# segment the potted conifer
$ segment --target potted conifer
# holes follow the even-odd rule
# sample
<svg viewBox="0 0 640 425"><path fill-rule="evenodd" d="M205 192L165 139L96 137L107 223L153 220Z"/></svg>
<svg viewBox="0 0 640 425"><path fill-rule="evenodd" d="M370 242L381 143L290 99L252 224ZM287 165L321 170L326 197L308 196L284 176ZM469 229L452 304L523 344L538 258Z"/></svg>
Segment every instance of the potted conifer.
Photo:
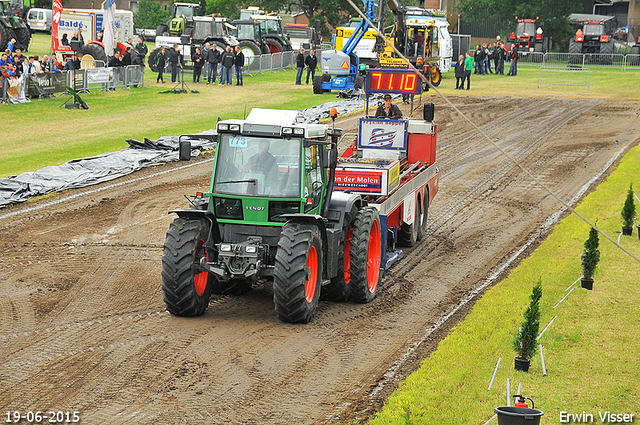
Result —
<svg viewBox="0 0 640 425"><path fill-rule="evenodd" d="M529 369L531 360L537 351L537 338L539 331L540 312L539 308L539 304L542 294L542 283L541 278L533 288L530 297L530 304L527 308L524 314L524 320L513 341L513 347L517 354L514 360L515 364L515 369L527 372Z"/></svg>
<svg viewBox="0 0 640 425"><path fill-rule="evenodd" d="M621 213L623 221L622 231L623 235L632 235L633 226L633 222L636 214L635 207L634 198L633 200L634 194L632 184L630 184L627 194L627 197Z"/></svg>
<svg viewBox="0 0 640 425"><path fill-rule="evenodd" d="M593 282L593 276L600 258L600 253L598 249L599 245L599 238L598 233L593 226L590 230L588 238L584 245L584 251L582 255L582 263L583 275L581 282L582 287L589 290L592 290Z"/></svg>

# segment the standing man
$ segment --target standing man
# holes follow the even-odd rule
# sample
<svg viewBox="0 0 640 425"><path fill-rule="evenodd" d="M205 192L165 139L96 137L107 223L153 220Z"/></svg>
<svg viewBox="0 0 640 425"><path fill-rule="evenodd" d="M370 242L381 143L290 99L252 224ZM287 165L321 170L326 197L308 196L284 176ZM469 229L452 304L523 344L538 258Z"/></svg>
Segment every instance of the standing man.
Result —
<svg viewBox="0 0 640 425"><path fill-rule="evenodd" d="M482 75L483 73L482 67L482 63L484 58L484 53L480 45L477 45L477 47L474 53L475 69L475 74Z"/></svg>
<svg viewBox="0 0 640 425"><path fill-rule="evenodd" d="M147 47L144 43L144 41L142 37L138 37L138 43L135 47L136 50L140 59L140 63L144 66L145 66L144 62L146 56L148 52L148 48Z"/></svg>
<svg viewBox="0 0 640 425"><path fill-rule="evenodd" d="M221 75L220 85L232 85L232 68L234 65L234 55L230 46L227 45L225 51L222 56L220 60L222 66Z"/></svg>
<svg viewBox="0 0 640 425"><path fill-rule="evenodd" d="M191 59L193 63L193 82L196 83L200 82L201 73L204 62L203 56L199 47L196 47L195 52Z"/></svg>
<svg viewBox="0 0 640 425"><path fill-rule="evenodd" d="M301 81L303 70L305 66L305 59L304 55L305 53L305 49L301 48L299 53L296 57L297 69L296 81L295 84L297 85L301 85Z"/></svg>
<svg viewBox="0 0 640 425"><path fill-rule="evenodd" d="M243 77L242 73L245 62L245 57L241 50L239 46L235 46L235 57L234 61L236 74L236 85L243 86Z"/></svg>
<svg viewBox="0 0 640 425"><path fill-rule="evenodd" d="M517 75L518 50L517 46L516 45L512 43L511 45L510 60L511 58L510 65L508 75L515 76Z"/></svg>
<svg viewBox="0 0 640 425"><path fill-rule="evenodd" d="M463 55L459 55L459 59L455 64L455 70L454 74L456 78L456 86L455 88L456 90L464 88L463 87L465 68L465 60Z"/></svg>
<svg viewBox="0 0 640 425"><path fill-rule="evenodd" d="M305 65L307 66L306 83L308 86L309 82L309 77L311 74L311 80L313 84L313 80L315 77L315 70L317 66L317 58L314 53L314 49L311 49L309 53L309 57L308 55L305 60Z"/></svg>
<svg viewBox="0 0 640 425"><path fill-rule="evenodd" d="M207 84L214 83L217 77L217 68L220 57L218 50L215 46L212 48L209 43L205 43L205 49L203 55L207 64Z"/></svg>
<svg viewBox="0 0 640 425"><path fill-rule="evenodd" d="M465 70L463 78L461 87L463 87L466 78L467 84L466 90L470 90L470 80L471 74L475 64L474 63L474 59L469 52L466 53L465 66Z"/></svg>
<svg viewBox="0 0 640 425"><path fill-rule="evenodd" d="M182 68L183 62L183 57L179 50L179 46L177 44L173 46L173 49L169 53L169 61L171 68L172 83L178 82L180 82L180 77L179 73L178 68Z"/></svg>

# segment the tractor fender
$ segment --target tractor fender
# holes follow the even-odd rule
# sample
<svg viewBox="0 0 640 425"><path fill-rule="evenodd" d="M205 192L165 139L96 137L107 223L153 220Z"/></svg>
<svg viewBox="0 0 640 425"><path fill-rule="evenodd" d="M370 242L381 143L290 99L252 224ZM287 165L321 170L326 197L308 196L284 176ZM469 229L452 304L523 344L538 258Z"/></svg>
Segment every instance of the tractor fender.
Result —
<svg viewBox="0 0 640 425"><path fill-rule="evenodd" d="M175 210L169 211L169 214L173 213L178 215L179 218L186 218L192 220L202 220L206 221L210 224L209 229L209 239L206 244L212 246L216 243L221 242L220 231L217 221L213 214L209 209L208 203L204 205L208 208L206 210L200 209L195 209Z"/></svg>
<svg viewBox="0 0 640 425"><path fill-rule="evenodd" d="M337 221L337 228L343 229L343 222L346 214L350 212L354 206L359 209L367 205L367 201L362 198L361 195L352 193L342 192L337 192L333 191L331 197L328 218L332 221Z"/></svg>

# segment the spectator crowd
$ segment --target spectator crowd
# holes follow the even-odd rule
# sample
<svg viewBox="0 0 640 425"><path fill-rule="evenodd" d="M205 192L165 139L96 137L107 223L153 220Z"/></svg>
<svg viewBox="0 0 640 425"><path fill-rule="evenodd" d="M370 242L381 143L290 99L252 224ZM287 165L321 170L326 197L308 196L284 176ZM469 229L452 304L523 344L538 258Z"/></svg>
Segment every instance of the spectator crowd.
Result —
<svg viewBox="0 0 640 425"><path fill-rule="evenodd" d="M505 67L505 62L509 62L508 76L517 76L518 52L517 44L511 43L510 47L505 44L498 35L495 42L478 45L474 52L467 52L465 56L460 55L457 62L454 65L455 69L456 85L455 89L463 89L466 81L466 89L469 90L470 86L471 75L485 75L489 74L504 75Z"/></svg>
<svg viewBox="0 0 640 425"><path fill-rule="evenodd" d="M193 65L193 83L207 82L205 84L215 84L218 77L218 68L220 68L219 86L233 85L233 77L235 73L236 85L240 86L244 85L243 73L245 62L245 57L239 46L232 47L227 45L221 53L216 46L207 42L203 48L197 47L191 57ZM149 65L157 70L156 83L165 83L164 74L168 70L171 75L171 83L183 82L183 73L185 66L184 57L177 44L170 49L163 47L153 59L155 63Z"/></svg>

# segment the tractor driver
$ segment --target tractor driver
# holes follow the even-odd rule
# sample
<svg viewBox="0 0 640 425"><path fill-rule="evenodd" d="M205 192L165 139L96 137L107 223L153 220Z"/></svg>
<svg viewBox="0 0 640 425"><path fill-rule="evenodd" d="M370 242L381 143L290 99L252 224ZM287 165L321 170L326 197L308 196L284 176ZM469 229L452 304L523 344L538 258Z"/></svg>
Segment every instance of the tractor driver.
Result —
<svg viewBox="0 0 640 425"><path fill-rule="evenodd" d="M402 113L397 105L392 104L392 98L388 93L384 97L384 103L380 105L377 109L375 114L375 118L395 119L396 120L402 118Z"/></svg>
<svg viewBox="0 0 640 425"><path fill-rule="evenodd" d="M259 144L259 152L251 157L248 162L244 167L244 171L262 173L270 181L277 178L276 172L277 170L277 162L274 156L269 152L270 146L270 140L262 139Z"/></svg>

